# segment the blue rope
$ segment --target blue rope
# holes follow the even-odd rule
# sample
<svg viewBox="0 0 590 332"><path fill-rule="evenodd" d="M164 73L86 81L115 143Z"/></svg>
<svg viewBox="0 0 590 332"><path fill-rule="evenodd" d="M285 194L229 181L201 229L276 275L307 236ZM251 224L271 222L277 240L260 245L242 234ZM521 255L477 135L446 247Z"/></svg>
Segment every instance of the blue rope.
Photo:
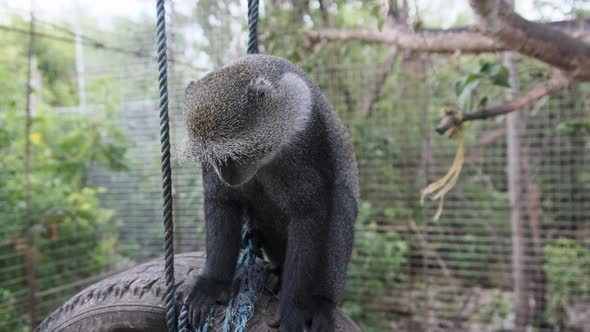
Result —
<svg viewBox="0 0 590 332"><path fill-rule="evenodd" d="M259 290L261 281L260 273L256 269L257 245L254 239L250 237L242 254L239 259L234 278L234 282L240 283L240 289L238 295L232 299L226 308L223 326L223 332L231 332L233 327L233 332L242 332L246 331L248 321L254 315L254 302L256 298L257 291ZM184 304L181 310L179 322L179 332L189 332L187 319L188 313L188 308ZM210 311L203 325L197 328L196 332L207 332L214 315L214 305ZM246 226L243 235L244 240L247 236L249 231Z"/></svg>
<svg viewBox="0 0 590 332"><path fill-rule="evenodd" d="M259 290L261 280L260 275L256 273L255 269L256 265L257 247L254 240L251 236L247 242L246 247L239 261L234 280L240 282L240 291L236 298L232 299L226 310L223 328L223 332L230 332L231 326L235 327L233 332L242 332L246 331L248 321L254 313L254 302L256 298L257 291ZM249 231L246 229L243 236L246 237Z"/></svg>

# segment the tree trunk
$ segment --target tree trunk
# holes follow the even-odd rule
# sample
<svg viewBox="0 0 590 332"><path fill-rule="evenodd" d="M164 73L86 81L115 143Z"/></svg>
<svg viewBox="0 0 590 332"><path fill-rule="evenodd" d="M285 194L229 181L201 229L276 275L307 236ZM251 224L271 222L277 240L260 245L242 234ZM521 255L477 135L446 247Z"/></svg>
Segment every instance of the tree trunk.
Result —
<svg viewBox="0 0 590 332"><path fill-rule="evenodd" d="M532 244L532 250L530 253L529 266L531 267L530 272L530 279L532 282L532 288L534 303L534 308L531 314L532 321L535 326L541 328L548 328L547 323L544 316L546 308L546 277L543 269L544 259L542 248L542 231L540 221L540 189L527 166L528 162L528 154L525 154L524 160L525 172L525 176L528 200L528 213Z"/></svg>
<svg viewBox="0 0 590 332"><path fill-rule="evenodd" d="M515 317L515 332L525 332L529 322L529 293L526 269L526 256L527 240L525 232L523 210L523 195L524 191L523 184L520 180L522 173L521 147L520 136L522 125L521 115L520 112L514 112L507 115L506 125L508 152L507 150L508 168L508 186L511 212L510 217L512 233L512 264L513 284L515 299L515 305L514 309ZM505 63L510 73L511 98L517 96L519 92L519 84L518 80L514 53L510 52L505 54Z"/></svg>
<svg viewBox="0 0 590 332"><path fill-rule="evenodd" d="M32 3L30 15L30 26L28 52L27 84L26 89L25 122L25 131L24 168L23 172L24 178L23 198L25 203L24 214L26 245L24 253L26 268L26 280L28 288L28 302L29 324L31 331L36 326L38 318L36 297L37 289L37 284L36 273L37 269L36 246L34 233L33 229L35 222L32 210L31 166L31 141L30 136L32 123L33 105L34 104L33 97L34 92L33 88L34 74L36 67L36 63L34 51L35 41L35 20L33 4Z"/></svg>

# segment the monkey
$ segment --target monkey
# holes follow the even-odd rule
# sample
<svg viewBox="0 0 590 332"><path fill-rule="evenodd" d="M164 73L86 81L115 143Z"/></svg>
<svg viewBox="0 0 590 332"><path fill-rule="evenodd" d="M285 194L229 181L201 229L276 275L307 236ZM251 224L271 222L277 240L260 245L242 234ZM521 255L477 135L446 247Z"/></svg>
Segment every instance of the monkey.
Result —
<svg viewBox="0 0 590 332"><path fill-rule="evenodd" d="M283 331L331 331L335 330L333 312L342 299L348 262L352 251L359 198L357 167L351 143L346 129L317 86L301 69L286 59L269 55L254 54L245 56L206 75L200 79L189 83L185 91L183 110L187 134L179 148L181 158L200 162L202 171L206 237L206 263L201 273L192 277L185 301L189 306L189 320L194 328L204 322L211 305L229 302L232 281L240 249L242 224L257 229L263 252L280 273L279 304L275 321L268 324Z"/></svg>

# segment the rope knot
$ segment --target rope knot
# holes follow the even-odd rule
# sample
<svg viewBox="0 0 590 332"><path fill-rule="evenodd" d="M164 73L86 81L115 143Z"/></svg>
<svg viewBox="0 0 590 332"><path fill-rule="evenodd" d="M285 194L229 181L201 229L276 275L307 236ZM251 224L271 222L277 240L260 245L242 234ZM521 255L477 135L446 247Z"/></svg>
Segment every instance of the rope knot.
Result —
<svg viewBox="0 0 590 332"><path fill-rule="evenodd" d="M432 220L438 221L443 211L444 199L445 195L455 186L457 182L464 163L465 146L463 133L462 118L462 113L453 107L444 107L441 111L441 117L453 124L449 130L448 138L459 140L459 145L453 164L445 176L427 186L421 193L420 203L423 207L426 196L431 195L433 200L439 200L438 210Z"/></svg>
<svg viewBox="0 0 590 332"><path fill-rule="evenodd" d="M441 109L440 113L443 119L447 119L450 121L451 127L448 132L448 137L453 138L457 136L462 129L463 117L463 113L458 111L457 108L450 106L446 106Z"/></svg>

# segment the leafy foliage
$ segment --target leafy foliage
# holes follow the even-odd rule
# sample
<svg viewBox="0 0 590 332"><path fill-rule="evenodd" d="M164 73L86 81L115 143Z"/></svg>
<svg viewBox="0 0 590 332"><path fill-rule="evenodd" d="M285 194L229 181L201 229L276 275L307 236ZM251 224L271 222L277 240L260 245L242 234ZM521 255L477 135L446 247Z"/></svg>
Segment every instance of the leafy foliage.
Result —
<svg viewBox="0 0 590 332"><path fill-rule="evenodd" d="M405 274L403 268L406 263L406 256L408 248L406 243L397 232L380 230L376 218L378 214L370 202L364 202L360 207L357 222L357 228L355 243L348 272L349 278L343 309L364 331L378 331L386 319L382 310L367 310L367 308L380 308L385 306L391 292L400 287L405 279ZM386 209L385 213L392 216L396 213L391 209Z"/></svg>
<svg viewBox="0 0 590 332"><path fill-rule="evenodd" d="M494 85L504 87L509 87L509 81L508 83L509 74L506 67L499 63L494 63L486 61L480 61L479 66L476 70L458 78L454 83L455 92L457 96L457 103L461 111L466 112L472 110L475 106L480 107L484 107L488 101L487 94L478 98L477 97L476 91L482 82L488 82Z"/></svg>
<svg viewBox="0 0 590 332"><path fill-rule="evenodd" d="M54 42L40 38L35 42L33 79L42 83L34 85L30 136L25 138L25 122L24 101L26 94L26 53L28 41L9 33L0 33L0 43L7 46L1 49L5 63L0 67L0 85L11 88L0 90L0 185L0 221L1 237L0 256L9 258L0 260L0 268L7 272L1 274L0 284L6 285L1 291L2 303L10 304L0 310L0 315L13 315L8 319L0 318L0 331L21 331L20 322L10 303L14 301L14 294L26 294L27 290L25 283L14 283L13 280L25 280L25 265L34 263L38 292L96 275L108 268L116 257L114 250L117 234L111 221L113 212L101 207L100 195L105 191L88 183L87 172L92 166L121 172L127 168L123 161L126 150L125 136L114 120L117 114L113 105L107 103L104 108L89 112L59 113L52 106L76 105L78 101L75 78L74 48L72 44ZM30 141L30 174L31 200L27 210L24 167L26 140ZM16 16L11 24L17 27L23 25L23 21ZM35 257L34 261L24 259L28 256Z"/></svg>
<svg viewBox="0 0 590 332"><path fill-rule="evenodd" d="M567 306L573 303L578 296L590 290L590 280L588 277L590 274L590 250L570 239L561 238L556 241L544 247L544 253L546 261L543 267L548 280L548 300L549 304L548 311L550 318L555 321L561 321L565 318L561 314Z"/></svg>
<svg viewBox="0 0 590 332"><path fill-rule="evenodd" d="M4 331L25 332L30 331L23 320L16 320L13 318L17 317L17 314L15 306L15 301L12 293L5 289L0 288L0 303L3 303L0 307L0 331Z"/></svg>
<svg viewBox="0 0 590 332"><path fill-rule="evenodd" d="M576 121L566 121L559 124L556 129L558 133L563 134L590 134L590 122L581 120Z"/></svg>

